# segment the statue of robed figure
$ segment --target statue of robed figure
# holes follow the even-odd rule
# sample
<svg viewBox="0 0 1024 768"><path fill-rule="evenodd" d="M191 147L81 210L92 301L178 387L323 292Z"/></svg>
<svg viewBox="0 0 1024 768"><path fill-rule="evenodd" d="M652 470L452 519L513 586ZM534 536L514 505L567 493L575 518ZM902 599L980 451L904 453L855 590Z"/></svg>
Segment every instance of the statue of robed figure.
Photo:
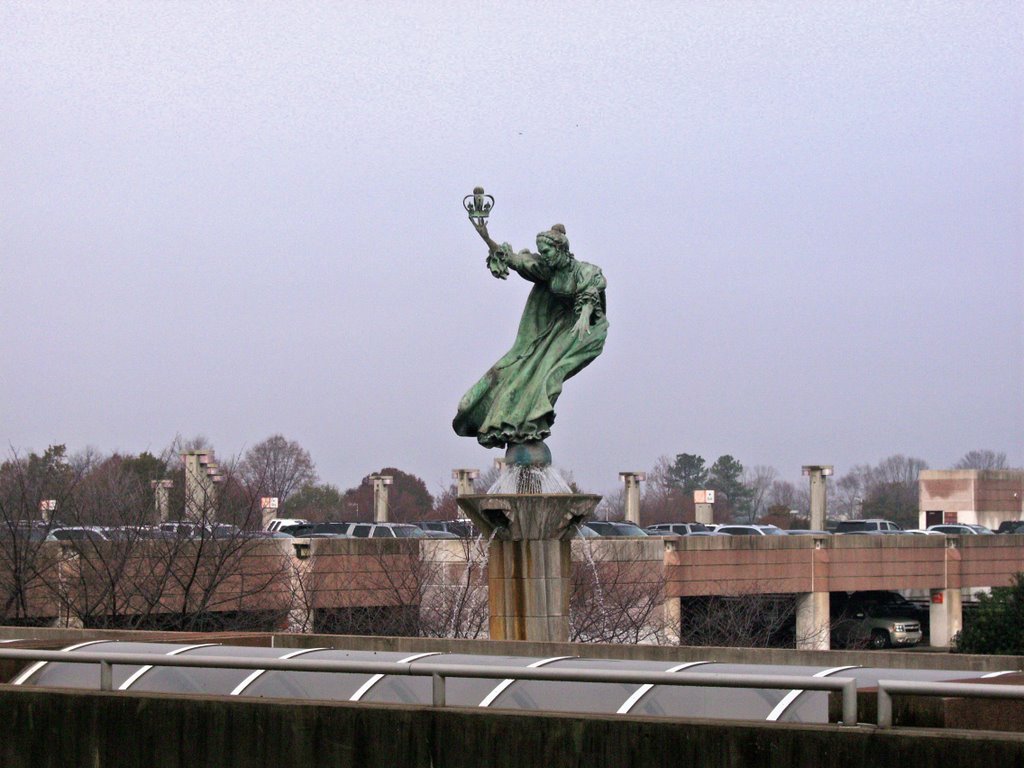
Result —
<svg viewBox="0 0 1024 768"><path fill-rule="evenodd" d="M509 459L517 463L549 464L551 456L543 442L549 435L555 418L554 407L564 383L592 362L603 350L608 328L605 293L606 281L599 267L576 259L570 250L565 228L560 223L537 235L537 254L526 250L514 251L508 243L497 244L488 234L486 219L494 202L482 203L483 189L477 188L464 204L470 213L470 220L488 247L487 266L493 276L504 280L512 270L534 284L525 306L514 345L462 398L452 427L459 436L473 436L487 448L506 447Z"/></svg>

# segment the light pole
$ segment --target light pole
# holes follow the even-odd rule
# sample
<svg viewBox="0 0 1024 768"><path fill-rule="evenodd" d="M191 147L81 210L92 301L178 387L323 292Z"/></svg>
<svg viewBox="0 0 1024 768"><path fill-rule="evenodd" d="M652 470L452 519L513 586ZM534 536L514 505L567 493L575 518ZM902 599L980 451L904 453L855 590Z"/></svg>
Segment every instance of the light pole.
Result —
<svg viewBox="0 0 1024 768"><path fill-rule="evenodd" d="M832 475L834 470L833 465L803 465L802 474L810 478L810 529L815 530L825 530L827 496L826 495L826 478Z"/></svg>

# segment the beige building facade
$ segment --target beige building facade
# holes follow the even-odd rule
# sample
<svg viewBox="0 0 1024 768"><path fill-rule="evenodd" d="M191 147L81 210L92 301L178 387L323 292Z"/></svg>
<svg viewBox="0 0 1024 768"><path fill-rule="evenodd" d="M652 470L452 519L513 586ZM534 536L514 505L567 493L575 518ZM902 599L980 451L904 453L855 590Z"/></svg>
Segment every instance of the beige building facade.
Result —
<svg viewBox="0 0 1024 768"><path fill-rule="evenodd" d="M1024 519L1024 470L925 470L919 474L919 527L944 523L957 523L980 524L995 530L1002 521Z"/></svg>

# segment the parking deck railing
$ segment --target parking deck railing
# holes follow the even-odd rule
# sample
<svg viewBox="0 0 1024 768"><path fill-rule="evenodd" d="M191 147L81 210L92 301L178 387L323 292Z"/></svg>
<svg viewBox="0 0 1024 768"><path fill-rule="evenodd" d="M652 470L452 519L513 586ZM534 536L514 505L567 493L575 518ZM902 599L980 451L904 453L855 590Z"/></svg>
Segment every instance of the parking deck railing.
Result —
<svg viewBox="0 0 1024 768"><path fill-rule="evenodd" d="M879 728L891 728L893 724L892 705L892 694L936 696L948 696L964 698L1024 699L1024 686L996 684L886 680L879 680L877 686L877 724Z"/></svg>
<svg viewBox="0 0 1024 768"><path fill-rule="evenodd" d="M446 678L473 678L566 682L643 684L691 687L833 691L840 691L842 699L842 726L857 725L857 687L854 678L782 675L650 672L634 670L577 669L484 665L449 664L433 661L387 662L341 660L285 659L188 655L139 654L119 652L74 652L25 649L0 649L0 659L20 660L25 662L99 664L99 689L105 691L113 690L113 666L193 667L197 668L422 676L432 678L432 705L438 707L446 707ZM16 683L24 682L36 669L31 667L16 678Z"/></svg>

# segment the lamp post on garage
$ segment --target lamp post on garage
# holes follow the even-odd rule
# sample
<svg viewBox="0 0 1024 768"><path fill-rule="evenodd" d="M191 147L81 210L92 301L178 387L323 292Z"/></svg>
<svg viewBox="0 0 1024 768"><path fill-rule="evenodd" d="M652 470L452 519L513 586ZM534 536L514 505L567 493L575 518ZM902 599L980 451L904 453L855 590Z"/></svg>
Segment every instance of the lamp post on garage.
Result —
<svg viewBox="0 0 1024 768"><path fill-rule="evenodd" d="M826 478L832 475L834 470L833 465L803 465L802 474L810 478L810 528L814 530L825 530L825 524L827 508Z"/></svg>

